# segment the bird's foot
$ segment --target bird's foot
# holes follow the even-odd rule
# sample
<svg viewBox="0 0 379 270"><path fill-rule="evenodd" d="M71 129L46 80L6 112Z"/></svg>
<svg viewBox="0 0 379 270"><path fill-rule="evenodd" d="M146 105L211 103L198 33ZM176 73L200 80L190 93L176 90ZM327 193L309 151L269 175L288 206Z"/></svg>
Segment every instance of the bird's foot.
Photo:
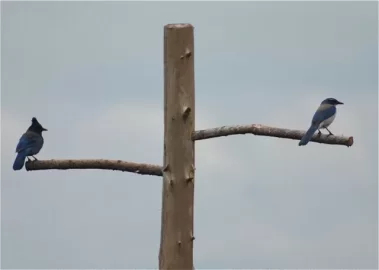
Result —
<svg viewBox="0 0 379 270"><path fill-rule="evenodd" d="M318 136L321 136L322 134L320 130L318 130Z"/></svg>
<svg viewBox="0 0 379 270"><path fill-rule="evenodd" d="M31 160L27 155L27 158L28 162L31 162Z"/></svg>
<svg viewBox="0 0 379 270"><path fill-rule="evenodd" d="M330 136L334 136L334 134L327 128L326 128L329 133L328 138Z"/></svg>
<svg viewBox="0 0 379 270"><path fill-rule="evenodd" d="M34 162L35 161L39 160L34 156L31 156L34 158Z"/></svg>

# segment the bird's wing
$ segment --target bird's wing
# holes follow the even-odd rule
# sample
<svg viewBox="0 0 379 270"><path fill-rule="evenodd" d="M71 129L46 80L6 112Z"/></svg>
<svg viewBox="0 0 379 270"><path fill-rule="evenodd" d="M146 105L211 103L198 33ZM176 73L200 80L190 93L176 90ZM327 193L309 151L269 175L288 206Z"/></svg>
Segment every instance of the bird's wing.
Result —
<svg viewBox="0 0 379 270"><path fill-rule="evenodd" d="M336 107L331 105L327 105L321 105L315 113L312 120L312 124L319 124L323 121L333 116L336 112Z"/></svg>
<svg viewBox="0 0 379 270"><path fill-rule="evenodd" d="M16 148L16 152L20 152L28 148L33 146L38 140L38 135L32 132L25 132L21 137Z"/></svg>

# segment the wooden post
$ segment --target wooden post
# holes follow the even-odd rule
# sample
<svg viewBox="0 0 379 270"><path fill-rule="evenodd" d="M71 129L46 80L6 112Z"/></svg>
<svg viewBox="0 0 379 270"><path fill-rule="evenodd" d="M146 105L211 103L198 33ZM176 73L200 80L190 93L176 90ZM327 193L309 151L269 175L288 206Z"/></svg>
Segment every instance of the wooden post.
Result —
<svg viewBox="0 0 379 270"><path fill-rule="evenodd" d="M161 238L159 257L159 269L193 269L193 244L194 238L193 223L194 191L194 173L195 169L194 148L194 142L191 138L195 125L195 99L194 66L194 39L193 26L189 24L169 24L164 27L164 148L163 183Z"/></svg>

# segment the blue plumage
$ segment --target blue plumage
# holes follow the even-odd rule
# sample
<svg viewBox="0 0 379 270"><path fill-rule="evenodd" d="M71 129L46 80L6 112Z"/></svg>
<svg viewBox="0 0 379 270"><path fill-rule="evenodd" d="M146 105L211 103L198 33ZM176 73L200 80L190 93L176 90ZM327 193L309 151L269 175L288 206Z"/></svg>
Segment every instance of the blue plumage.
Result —
<svg viewBox="0 0 379 270"><path fill-rule="evenodd" d="M40 124L35 117L33 117L31 126L28 129L21 137L17 145L16 149L17 155L13 165L13 170L21 170L24 165L25 159L26 157L31 156L36 160L34 155L38 154L44 144L44 140L42 136L42 131L48 131L44 128Z"/></svg>
<svg viewBox="0 0 379 270"><path fill-rule="evenodd" d="M336 105L343 104L343 103L333 98L327 98L322 102L312 118L312 123L310 127L303 137L302 138L299 143L299 146L305 145L309 142L316 131L317 129L319 132L320 135L321 133L320 129L327 129L330 135L333 135L328 128L329 125L334 121L336 114Z"/></svg>

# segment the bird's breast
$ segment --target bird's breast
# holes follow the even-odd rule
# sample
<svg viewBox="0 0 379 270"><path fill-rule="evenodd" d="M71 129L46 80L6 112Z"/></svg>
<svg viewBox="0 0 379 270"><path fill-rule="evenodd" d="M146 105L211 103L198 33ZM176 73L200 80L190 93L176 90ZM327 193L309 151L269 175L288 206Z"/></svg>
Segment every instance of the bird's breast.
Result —
<svg viewBox="0 0 379 270"><path fill-rule="evenodd" d="M334 120L336 116L336 112L334 115L328 118L320 123L319 128L325 128L329 126Z"/></svg>

